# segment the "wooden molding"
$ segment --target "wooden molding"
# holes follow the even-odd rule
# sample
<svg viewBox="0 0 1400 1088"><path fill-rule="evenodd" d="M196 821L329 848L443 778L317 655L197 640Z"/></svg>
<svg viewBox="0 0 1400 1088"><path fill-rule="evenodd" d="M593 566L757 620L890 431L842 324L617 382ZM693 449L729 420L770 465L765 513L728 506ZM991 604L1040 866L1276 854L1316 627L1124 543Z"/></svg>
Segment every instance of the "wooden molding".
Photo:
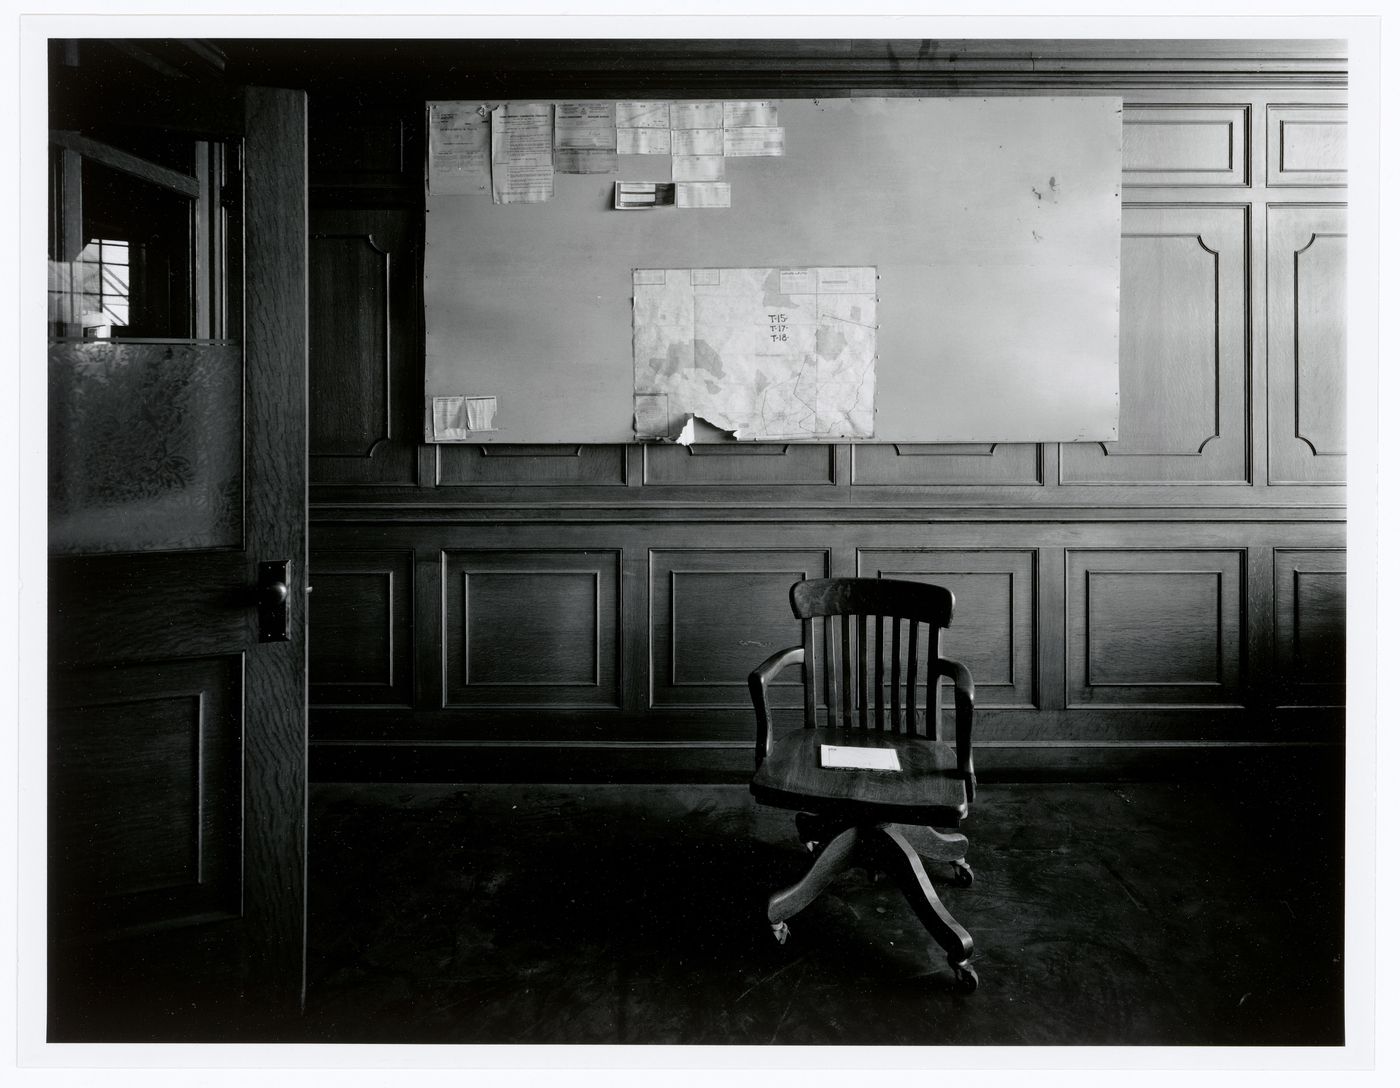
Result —
<svg viewBox="0 0 1400 1088"><path fill-rule="evenodd" d="M421 98L500 98L552 92L557 96L579 93L597 97L646 92L713 94L753 91L798 94L880 93L893 89L939 90L957 93L1036 87L1207 86L1275 85L1325 87L1346 85L1346 42L1338 40L810 39L570 39L404 39L392 41L320 39L311 50L304 40L234 40L223 43L236 77L249 80L296 80L298 86L333 89L359 85L365 72L374 71L376 85Z"/></svg>

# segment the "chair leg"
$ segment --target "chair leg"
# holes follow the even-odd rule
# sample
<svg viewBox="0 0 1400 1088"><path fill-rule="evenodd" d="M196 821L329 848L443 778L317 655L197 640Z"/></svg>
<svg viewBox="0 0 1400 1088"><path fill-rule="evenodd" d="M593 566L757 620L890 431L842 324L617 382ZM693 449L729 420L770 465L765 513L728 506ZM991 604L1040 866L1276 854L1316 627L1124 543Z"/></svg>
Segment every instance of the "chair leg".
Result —
<svg viewBox="0 0 1400 1088"><path fill-rule="evenodd" d="M960 833L946 833L927 826L902 824L891 825L908 841L918 855L928 861L951 864L954 872L954 882L961 887L971 887L974 882L973 870L965 859L968 848L968 838Z"/></svg>
<svg viewBox="0 0 1400 1088"><path fill-rule="evenodd" d="M930 861L943 862L951 862L965 858L968 848L968 837L960 833L946 833L927 826L907 824L893 824L892 827L900 833L919 855Z"/></svg>
<svg viewBox="0 0 1400 1088"><path fill-rule="evenodd" d="M878 846L888 859L890 870L896 877L906 898L922 923L944 950L961 989L968 993L977 987L977 975L968 962L973 948L972 937L951 915L940 901L917 854L895 825L881 825L871 829L871 846Z"/></svg>
<svg viewBox="0 0 1400 1088"><path fill-rule="evenodd" d="M807 872L797 883L770 896L768 902L767 917L779 942L785 941L787 934L786 920L808 906L845 867L857 844L858 830L854 827L849 827L832 839Z"/></svg>

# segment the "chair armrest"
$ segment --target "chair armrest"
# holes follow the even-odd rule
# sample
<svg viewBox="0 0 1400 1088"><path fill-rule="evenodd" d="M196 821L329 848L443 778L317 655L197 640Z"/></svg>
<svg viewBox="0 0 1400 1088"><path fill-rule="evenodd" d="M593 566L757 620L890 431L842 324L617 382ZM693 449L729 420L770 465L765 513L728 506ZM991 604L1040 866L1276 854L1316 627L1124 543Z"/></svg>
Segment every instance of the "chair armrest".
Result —
<svg viewBox="0 0 1400 1088"><path fill-rule="evenodd" d="M976 782L972 756L971 739L974 712L975 688L970 671L962 663L940 658L935 663L936 674L953 680L955 707L955 747L958 769L964 777L969 803L974 799Z"/></svg>
<svg viewBox="0 0 1400 1088"><path fill-rule="evenodd" d="M767 702L767 686L781 671L790 666L804 663L805 655L802 647L792 647L774 653L748 676L748 685L757 720L757 728L755 754L755 766L761 765L772 747L772 718Z"/></svg>

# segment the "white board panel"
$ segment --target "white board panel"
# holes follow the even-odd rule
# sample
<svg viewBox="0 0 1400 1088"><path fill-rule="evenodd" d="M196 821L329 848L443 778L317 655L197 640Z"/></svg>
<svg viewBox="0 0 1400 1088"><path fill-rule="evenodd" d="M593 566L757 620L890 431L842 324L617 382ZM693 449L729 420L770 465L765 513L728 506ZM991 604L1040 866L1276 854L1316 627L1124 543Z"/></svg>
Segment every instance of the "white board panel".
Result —
<svg viewBox="0 0 1400 1088"><path fill-rule="evenodd" d="M613 210L615 180L670 181L669 157L619 155L617 175L558 175L548 203L496 206L488 195L428 195L425 256L426 394L497 398L492 430L471 434L474 442L627 442L633 438L632 270L640 268L870 266L878 269L879 323L874 442L984 442L1110 440L1117 438L1121 99L1112 97L1032 98L880 98L779 100L784 155L725 158L730 208Z"/></svg>

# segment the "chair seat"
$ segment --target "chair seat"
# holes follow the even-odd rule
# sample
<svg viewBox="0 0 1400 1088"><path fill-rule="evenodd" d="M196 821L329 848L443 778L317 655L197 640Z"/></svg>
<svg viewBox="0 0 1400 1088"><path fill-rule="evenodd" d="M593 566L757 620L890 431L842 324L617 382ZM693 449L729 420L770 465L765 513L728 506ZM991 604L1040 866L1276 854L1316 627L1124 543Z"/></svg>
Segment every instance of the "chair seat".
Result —
<svg viewBox="0 0 1400 1088"><path fill-rule="evenodd" d="M759 802L785 808L840 813L861 820L898 821L954 828L969 812L965 784L957 769L953 746L926 738L882 733L802 728L777 738L754 776L749 789ZM900 771L826 768L820 764L820 745L892 749L898 756Z"/></svg>

